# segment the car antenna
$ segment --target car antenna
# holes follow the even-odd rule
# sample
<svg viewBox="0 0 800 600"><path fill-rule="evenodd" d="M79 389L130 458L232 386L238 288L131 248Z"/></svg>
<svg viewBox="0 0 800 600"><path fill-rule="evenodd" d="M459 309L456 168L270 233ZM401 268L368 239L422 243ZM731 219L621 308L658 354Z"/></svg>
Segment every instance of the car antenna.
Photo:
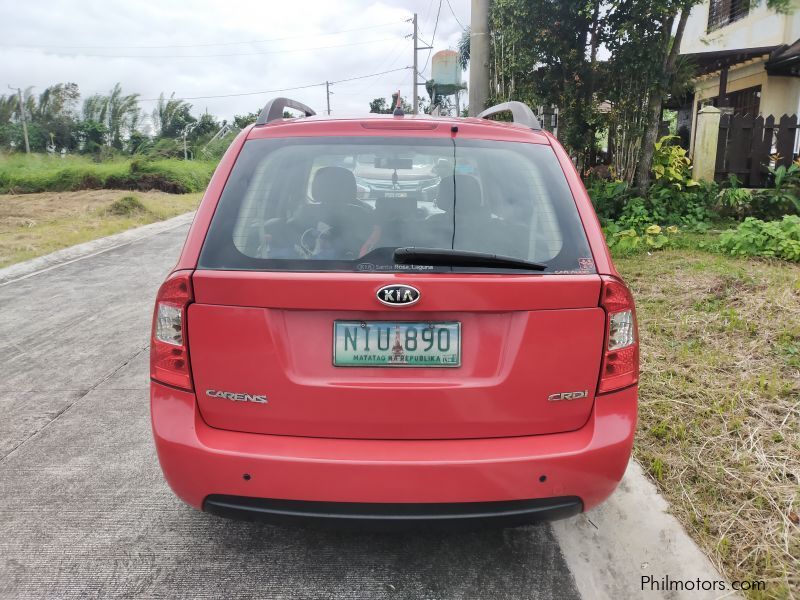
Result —
<svg viewBox="0 0 800 600"><path fill-rule="evenodd" d="M404 117L404 112L401 103L400 89L397 92L397 98L396 105L392 114L395 117Z"/></svg>

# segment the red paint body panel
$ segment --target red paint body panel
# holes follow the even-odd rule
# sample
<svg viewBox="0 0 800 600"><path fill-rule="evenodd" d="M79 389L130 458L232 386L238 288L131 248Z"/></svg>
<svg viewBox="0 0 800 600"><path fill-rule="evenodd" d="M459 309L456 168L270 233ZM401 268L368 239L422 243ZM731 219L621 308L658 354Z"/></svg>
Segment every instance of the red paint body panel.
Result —
<svg viewBox="0 0 800 600"><path fill-rule="evenodd" d="M434 439L515 436L577 429L585 423L592 407L601 361L605 314L600 308L500 313L406 311L401 317L377 311L305 311L192 304L189 311L190 352L199 405L205 420L214 427L250 432L319 437L410 439ZM331 364L333 320L386 320L390 316L399 319L462 322L462 365L456 369L440 368L336 367ZM208 390L243 390L268 396L269 404L233 402L204 394ZM587 390L586 398L557 402L547 401L553 392ZM536 338L540 343L525 343Z"/></svg>
<svg viewBox="0 0 800 600"><path fill-rule="evenodd" d="M471 440L358 440L310 438L242 433L210 428L201 417L194 394L154 383L151 387L151 406L154 437L164 475L175 493L187 503L199 509L206 495L224 494L283 499L348 502L406 502L413 503L512 500L576 495L582 499L586 511L610 496L624 473L630 455L636 420L636 386L597 398L589 420L577 431L547 435ZM250 473L248 482L242 476Z"/></svg>

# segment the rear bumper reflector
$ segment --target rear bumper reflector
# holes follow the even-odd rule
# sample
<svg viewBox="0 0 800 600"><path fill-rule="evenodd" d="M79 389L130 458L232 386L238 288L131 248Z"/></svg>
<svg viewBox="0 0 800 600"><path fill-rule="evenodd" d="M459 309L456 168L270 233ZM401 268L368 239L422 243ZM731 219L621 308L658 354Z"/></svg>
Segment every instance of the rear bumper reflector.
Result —
<svg viewBox="0 0 800 600"><path fill-rule="evenodd" d="M416 527L435 528L455 528L460 529L485 526L518 526L540 521L567 518L582 512L583 506L580 498L572 496L523 500L483 502L439 503L366 503L282 500L226 495L210 495L204 501L203 510L223 517L292 525L305 525L327 528L353 528L379 530L405 530Z"/></svg>

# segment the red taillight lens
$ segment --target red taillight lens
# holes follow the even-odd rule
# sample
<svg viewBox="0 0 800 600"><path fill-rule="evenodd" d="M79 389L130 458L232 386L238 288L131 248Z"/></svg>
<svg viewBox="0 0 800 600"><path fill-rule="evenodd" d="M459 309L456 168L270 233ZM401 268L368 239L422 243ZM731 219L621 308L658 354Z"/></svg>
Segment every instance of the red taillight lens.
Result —
<svg viewBox="0 0 800 600"><path fill-rule="evenodd" d="M188 306L193 300L193 294L190 271L177 271L169 276L159 290L156 300L152 329L150 362L152 379L173 386L188 390L193 389L190 369L186 331L186 315Z"/></svg>
<svg viewBox="0 0 800 600"><path fill-rule="evenodd" d="M606 312L607 318L603 360L598 389L599 394L623 388L637 383L639 376L639 348L637 327L633 299L629 289L619 280L609 276L602 276L601 306Z"/></svg>

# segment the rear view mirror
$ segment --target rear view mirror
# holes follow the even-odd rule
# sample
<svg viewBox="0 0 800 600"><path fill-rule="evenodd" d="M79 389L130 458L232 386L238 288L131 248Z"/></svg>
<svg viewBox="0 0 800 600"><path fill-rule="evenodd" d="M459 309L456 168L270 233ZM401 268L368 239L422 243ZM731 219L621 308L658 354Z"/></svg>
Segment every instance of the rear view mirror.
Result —
<svg viewBox="0 0 800 600"><path fill-rule="evenodd" d="M413 159L409 158L398 158L376 157L374 163L375 168L390 169L413 169Z"/></svg>

